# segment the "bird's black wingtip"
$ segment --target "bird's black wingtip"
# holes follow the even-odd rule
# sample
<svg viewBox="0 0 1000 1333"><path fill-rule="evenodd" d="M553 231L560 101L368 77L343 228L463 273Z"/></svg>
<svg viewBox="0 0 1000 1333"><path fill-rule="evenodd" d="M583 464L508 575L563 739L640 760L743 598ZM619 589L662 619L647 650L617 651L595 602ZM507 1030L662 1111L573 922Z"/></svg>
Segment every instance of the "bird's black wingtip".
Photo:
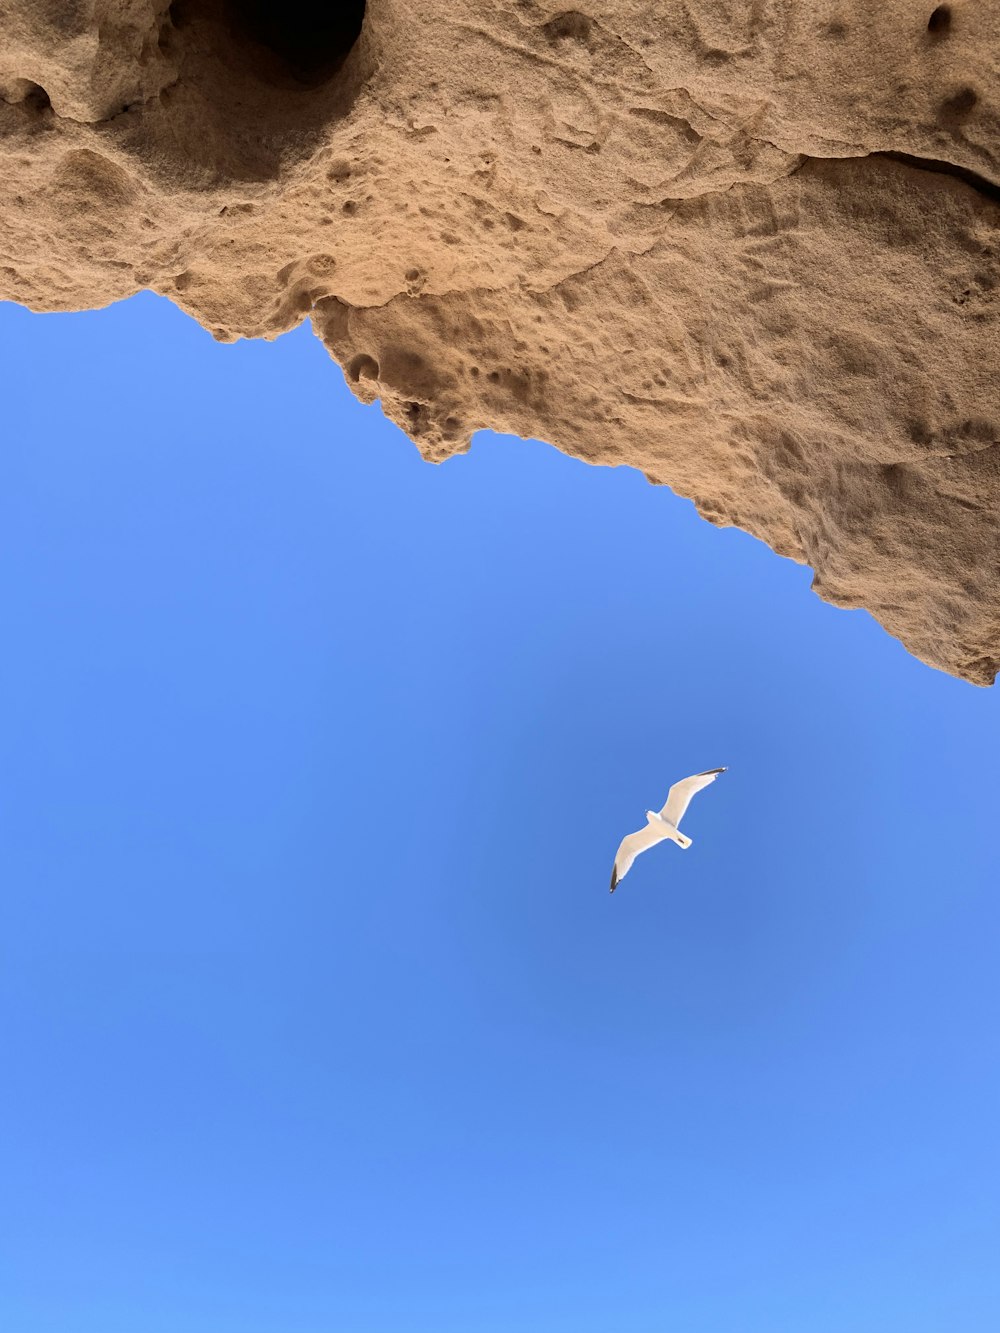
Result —
<svg viewBox="0 0 1000 1333"><path fill-rule="evenodd" d="M613 869L610 885L610 892L614 893L616 889L618 882L617 870Z"/></svg>

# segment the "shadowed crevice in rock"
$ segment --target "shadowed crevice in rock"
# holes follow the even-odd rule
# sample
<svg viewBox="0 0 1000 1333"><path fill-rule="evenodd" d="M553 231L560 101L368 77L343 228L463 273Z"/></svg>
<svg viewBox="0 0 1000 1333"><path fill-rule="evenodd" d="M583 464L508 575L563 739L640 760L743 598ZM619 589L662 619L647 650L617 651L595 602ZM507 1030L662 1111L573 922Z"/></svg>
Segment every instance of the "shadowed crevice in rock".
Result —
<svg viewBox="0 0 1000 1333"><path fill-rule="evenodd" d="M1000 186L992 181L968 168L938 159L931 159L905 153L889 151L870 155L898 162L911 167L939 174L947 175L965 183L985 198L1000 204Z"/></svg>

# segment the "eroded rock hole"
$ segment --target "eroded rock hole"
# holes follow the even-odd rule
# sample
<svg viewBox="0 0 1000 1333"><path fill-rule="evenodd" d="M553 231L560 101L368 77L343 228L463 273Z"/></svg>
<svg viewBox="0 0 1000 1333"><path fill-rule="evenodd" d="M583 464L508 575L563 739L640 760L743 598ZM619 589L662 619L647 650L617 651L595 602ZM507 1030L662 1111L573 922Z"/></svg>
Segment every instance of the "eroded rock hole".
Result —
<svg viewBox="0 0 1000 1333"><path fill-rule="evenodd" d="M943 4L936 7L931 14L927 24L928 33L937 38L942 38L948 33L952 20L952 13L949 5Z"/></svg>
<svg viewBox="0 0 1000 1333"><path fill-rule="evenodd" d="M555 43L568 39L586 45L591 37L592 21L585 15L577 11L566 11L555 16L548 22L544 24L542 29L549 41Z"/></svg>
<svg viewBox="0 0 1000 1333"><path fill-rule="evenodd" d="M939 118L947 124L964 121L970 115L977 105L979 99L975 90L967 86L960 89L953 95L942 102L939 108Z"/></svg>
<svg viewBox="0 0 1000 1333"><path fill-rule="evenodd" d="M51 108L51 100L46 90L40 85L32 84L24 100L33 110L40 113Z"/></svg>
<svg viewBox="0 0 1000 1333"><path fill-rule="evenodd" d="M358 354L349 361L346 368L349 379L355 383L363 379L378 380L380 369L378 362L368 354Z"/></svg>
<svg viewBox="0 0 1000 1333"><path fill-rule="evenodd" d="M29 110L39 114L51 108L51 102L49 96L44 88L26 79L16 79L0 86L0 100L13 105L20 105Z"/></svg>
<svg viewBox="0 0 1000 1333"><path fill-rule="evenodd" d="M366 8L365 0L228 0L227 8L230 25L241 36L266 49L284 64L295 77L305 82L315 82L330 76L347 56L361 34Z"/></svg>

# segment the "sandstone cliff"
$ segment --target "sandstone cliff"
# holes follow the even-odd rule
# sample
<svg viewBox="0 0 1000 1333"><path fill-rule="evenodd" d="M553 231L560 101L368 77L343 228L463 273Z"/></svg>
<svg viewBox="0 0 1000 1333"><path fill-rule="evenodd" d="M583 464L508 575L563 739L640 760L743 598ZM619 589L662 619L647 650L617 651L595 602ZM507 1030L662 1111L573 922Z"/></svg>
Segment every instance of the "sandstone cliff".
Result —
<svg viewBox="0 0 1000 1333"><path fill-rule="evenodd" d="M818 594L839 605L867 607L921 659L981 684L1000 669L1000 377L997 372L1000 259L1000 7L968 0L938 6L913 0L590 0L578 11L547 0L381 0L333 5L315 0L0 0L0 295L44 311L99 306L147 287L167 295L221 339L275 336L308 316L360 397L380 402L432 461L462 450L479 427L540 437L591 463L629 464L694 500L706 519L751 530L782 554L812 565Z"/></svg>

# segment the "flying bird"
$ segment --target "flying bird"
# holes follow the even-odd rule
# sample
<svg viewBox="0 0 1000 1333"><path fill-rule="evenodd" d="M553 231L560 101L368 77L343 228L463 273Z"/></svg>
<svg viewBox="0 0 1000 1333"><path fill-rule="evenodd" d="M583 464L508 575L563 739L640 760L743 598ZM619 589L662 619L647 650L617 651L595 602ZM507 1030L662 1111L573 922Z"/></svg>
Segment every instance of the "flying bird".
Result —
<svg viewBox="0 0 1000 1333"><path fill-rule="evenodd" d="M616 855L609 890L614 891L640 853L666 839L672 840L683 849L690 848L692 840L680 832L678 826L694 795L712 783L719 775L728 770L724 767L703 772L678 781L669 790L667 801L660 812L646 810L647 826L623 838Z"/></svg>

